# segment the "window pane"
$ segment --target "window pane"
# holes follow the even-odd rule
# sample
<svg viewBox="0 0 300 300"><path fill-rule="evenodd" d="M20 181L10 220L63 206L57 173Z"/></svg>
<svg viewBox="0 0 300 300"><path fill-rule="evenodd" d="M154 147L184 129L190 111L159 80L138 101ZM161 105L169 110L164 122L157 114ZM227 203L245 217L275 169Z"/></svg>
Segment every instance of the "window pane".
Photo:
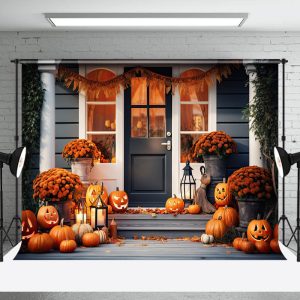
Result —
<svg viewBox="0 0 300 300"><path fill-rule="evenodd" d="M86 77L87 77L87 79L101 82L102 81L106 81L114 78L116 75L115 73L109 70L105 69L98 69L88 73ZM113 88L108 94L103 93L105 92L100 92L98 96L92 97L87 97L87 101L115 101L116 99L116 92Z"/></svg>
<svg viewBox="0 0 300 300"><path fill-rule="evenodd" d="M188 159L191 162L199 162L199 160L196 160L192 159L192 147L193 145L198 139L201 135L197 134L181 134L181 163L185 163Z"/></svg>
<svg viewBox="0 0 300 300"><path fill-rule="evenodd" d="M187 84L182 84L180 87L180 100L183 101L208 101L208 88L207 84L204 82L201 84L193 84L195 85ZM204 72L198 69L191 69L181 73L180 77L186 78L189 77L193 77L198 76L204 73Z"/></svg>
<svg viewBox="0 0 300 300"><path fill-rule="evenodd" d="M134 105L146 105L147 103L147 79L144 77L136 77L131 79L131 104Z"/></svg>
<svg viewBox="0 0 300 300"><path fill-rule="evenodd" d="M161 81L153 80L151 80L149 86L149 101L150 105L165 105L165 83Z"/></svg>
<svg viewBox="0 0 300 300"><path fill-rule="evenodd" d="M150 119L149 132L149 136L152 137L165 137L166 126L165 113L165 108L150 108L149 111Z"/></svg>
<svg viewBox="0 0 300 300"><path fill-rule="evenodd" d="M92 105L88 104L87 107L87 131L115 131L116 129L116 124L115 120L116 116L116 106L114 105Z"/></svg>
<svg viewBox="0 0 300 300"><path fill-rule="evenodd" d="M142 137L147 137L147 130L148 132L147 125L147 109L145 108L132 108L131 111L131 137L137 138Z"/></svg>
<svg viewBox="0 0 300 300"><path fill-rule="evenodd" d="M116 147L115 135L114 134L100 135L96 135L88 134L87 137L88 139L93 141L101 152L101 162L104 163L115 163L116 161L115 153Z"/></svg>
<svg viewBox="0 0 300 300"><path fill-rule="evenodd" d="M206 104L181 104L181 131L207 131L208 129L208 105Z"/></svg>

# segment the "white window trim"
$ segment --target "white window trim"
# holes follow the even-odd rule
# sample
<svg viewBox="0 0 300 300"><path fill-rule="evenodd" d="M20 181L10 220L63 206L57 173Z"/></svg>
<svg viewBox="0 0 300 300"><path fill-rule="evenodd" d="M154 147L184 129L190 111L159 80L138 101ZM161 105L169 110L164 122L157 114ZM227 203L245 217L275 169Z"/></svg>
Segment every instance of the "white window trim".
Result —
<svg viewBox="0 0 300 300"><path fill-rule="evenodd" d="M180 133L185 133L180 131L180 118L181 114L180 107L180 98L179 91L178 87L177 87L172 98L172 145L173 143L172 152L172 164L173 168L172 173L172 193L175 194L180 195L180 181L183 174L182 170L185 165L184 163L180 163ZM216 103L217 99L216 90L216 81L209 87L208 96L208 105L208 112L209 116L208 125L208 132L216 130L217 126L217 107ZM209 69L207 65L202 68L198 66L192 65L186 65L182 66L173 66L173 76L180 76L181 73L189 69L199 69L205 71ZM193 168L193 173L195 180L196 178L197 188L200 184L200 177L201 179L200 167L205 164L201 163L191 163L191 167ZM197 132L187 132L190 133L205 133L204 132ZM177 168L173 166L178 166Z"/></svg>
<svg viewBox="0 0 300 300"><path fill-rule="evenodd" d="M124 190L124 119L124 95L123 88L120 86L120 93L117 94L116 102L108 102L104 104L116 104L116 131L106 131L101 132L97 131L97 134L115 134L116 138L116 163L96 163L92 170L91 177L91 181L103 181L109 192L113 190L117 187ZM94 133L91 131L87 132L86 129L87 116L86 105L86 98L84 94L79 94L79 138L86 138L88 133ZM79 70L79 74L83 76L92 71L100 68L103 69L107 69L114 72L118 75L123 73L124 69L123 66L109 65L80 65Z"/></svg>

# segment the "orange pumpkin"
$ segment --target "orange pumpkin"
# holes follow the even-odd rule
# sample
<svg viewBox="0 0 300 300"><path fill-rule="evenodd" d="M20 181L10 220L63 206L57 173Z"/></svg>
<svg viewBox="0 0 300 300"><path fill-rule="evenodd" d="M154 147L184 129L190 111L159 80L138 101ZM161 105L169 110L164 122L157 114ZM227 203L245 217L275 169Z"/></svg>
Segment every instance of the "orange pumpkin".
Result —
<svg viewBox="0 0 300 300"><path fill-rule="evenodd" d="M238 237L234 239L233 242L233 247L237 250L241 250L241 246L240 248L242 240L242 238L240 237Z"/></svg>
<svg viewBox="0 0 300 300"><path fill-rule="evenodd" d="M28 210L23 210L22 213L22 240L24 241L30 239L36 232L37 234L37 220L35 215L32 211Z"/></svg>
<svg viewBox="0 0 300 300"><path fill-rule="evenodd" d="M234 208L228 207L227 205L224 207L219 207L217 211L214 213L213 218L214 219L218 220L220 216L223 221L224 221L227 227L233 227L238 225L239 223L239 216L237 212Z"/></svg>
<svg viewBox="0 0 300 300"><path fill-rule="evenodd" d="M105 186L103 186L103 192L102 189L102 185L96 183L89 185L89 186L86 193L86 203L88 207L91 206L101 192L102 191L102 195L101 196L103 202L107 205L108 203L108 194L107 190Z"/></svg>
<svg viewBox="0 0 300 300"><path fill-rule="evenodd" d="M38 234L34 234L29 240L28 244L28 248L29 252L34 253L45 253L50 251L53 247L53 240L49 234L45 233L36 233Z"/></svg>
<svg viewBox="0 0 300 300"><path fill-rule="evenodd" d="M254 243L258 241L265 241L269 242L271 240L272 236L272 230L270 225L268 221L266 220L260 220L258 216L258 219L252 220L249 224L247 230L247 234L248 240Z"/></svg>
<svg viewBox="0 0 300 300"><path fill-rule="evenodd" d="M218 206L225 206L230 204L230 199L228 195L228 186L226 182L226 179L224 178L222 183L218 183L215 188L214 192L215 202L217 205Z"/></svg>
<svg viewBox="0 0 300 300"><path fill-rule="evenodd" d="M109 196L109 203L111 206L113 210L113 211L122 213L126 211L128 206L128 196L126 192L124 191L120 191L118 187L117 186L116 191L111 192Z"/></svg>
<svg viewBox="0 0 300 300"><path fill-rule="evenodd" d="M82 238L82 242L83 246L88 247L95 247L99 246L100 242L100 237L95 233L85 233Z"/></svg>
<svg viewBox="0 0 300 300"><path fill-rule="evenodd" d="M211 235L216 239L221 239L225 235L227 231L227 227L224 221L220 218L216 220L214 219L209 220L206 225L206 229L205 230L206 234Z"/></svg>
<svg viewBox="0 0 300 300"><path fill-rule="evenodd" d="M74 252L77 247L77 245L75 241L73 240L63 240L60 244L59 249L61 253L70 253Z"/></svg>
<svg viewBox="0 0 300 300"><path fill-rule="evenodd" d="M278 239L272 239L270 243L270 246L273 252L276 253L280 254L281 252L279 245Z"/></svg>
<svg viewBox="0 0 300 300"><path fill-rule="evenodd" d="M248 254L253 253L256 251L256 248L254 244L245 238L245 235L243 235L242 241L240 243L240 248L243 252Z"/></svg>
<svg viewBox="0 0 300 300"><path fill-rule="evenodd" d="M194 204L189 205L187 209L190 214L199 214L201 212L201 208L200 205L194 203Z"/></svg>
<svg viewBox="0 0 300 300"><path fill-rule="evenodd" d="M174 196L170 198L167 199L165 206L167 212L170 213L181 213L184 209L184 202L181 198L177 198L177 197L174 193Z"/></svg>
<svg viewBox="0 0 300 300"><path fill-rule="evenodd" d="M54 244L54 248L59 249L60 243L64 240L75 240L75 234L70 226L64 225L63 223L64 219L62 219L60 223L60 225L57 225L51 229L49 235L53 238Z"/></svg>
<svg viewBox="0 0 300 300"><path fill-rule="evenodd" d="M258 241L254 243L256 248L259 253L270 253L271 251L270 243L266 241Z"/></svg>
<svg viewBox="0 0 300 300"><path fill-rule="evenodd" d="M45 205L47 206L42 206L39 210L37 216L37 221L40 227L42 228L49 229L53 227L58 224L59 220L59 216L58 212L54 206L49 206Z"/></svg>
<svg viewBox="0 0 300 300"><path fill-rule="evenodd" d="M274 239L278 239L278 231L279 227L278 229L278 223L274 226L273 233L273 237Z"/></svg>

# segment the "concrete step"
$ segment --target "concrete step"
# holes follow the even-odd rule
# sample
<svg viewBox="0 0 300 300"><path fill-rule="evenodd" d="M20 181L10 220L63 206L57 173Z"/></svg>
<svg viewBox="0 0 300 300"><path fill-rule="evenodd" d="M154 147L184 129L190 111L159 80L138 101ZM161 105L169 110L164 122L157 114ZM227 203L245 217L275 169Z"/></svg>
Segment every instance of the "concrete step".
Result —
<svg viewBox="0 0 300 300"><path fill-rule="evenodd" d="M150 235L163 236L168 238L181 237L189 237L203 233L207 222L213 216L204 214L196 215L185 214L175 216L170 214L155 215L147 214L109 214L109 223L114 218L118 226L118 234L123 237L128 238L134 238L134 236L152 236Z"/></svg>

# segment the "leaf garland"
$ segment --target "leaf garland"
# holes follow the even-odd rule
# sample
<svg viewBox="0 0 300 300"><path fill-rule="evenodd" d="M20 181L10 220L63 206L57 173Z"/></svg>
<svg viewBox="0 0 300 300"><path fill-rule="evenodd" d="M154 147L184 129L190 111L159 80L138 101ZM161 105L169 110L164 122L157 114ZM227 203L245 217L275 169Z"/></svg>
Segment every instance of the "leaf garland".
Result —
<svg viewBox="0 0 300 300"><path fill-rule="evenodd" d="M219 83L223 78L227 78L231 74L232 68L237 68L239 64L227 65L218 64L214 66L207 71L197 76L181 78L182 77L171 77L158 74L144 67L137 67L130 70L109 80L99 82L99 81L90 80L79 74L72 71L66 67L60 66L57 73L57 78L63 82L67 88L72 88L75 92L77 89L80 93L84 94L90 98L96 99L100 93L104 93L108 97L116 94L120 92L121 87L126 88L130 87L131 79L138 76L146 77L148 86L150 82L159 83L163 82L166 87L166 93L173 92L177 86L181 90L189 89L192 85L194 89L203 90L204 84L211 85L215 78Z"/></svg>

